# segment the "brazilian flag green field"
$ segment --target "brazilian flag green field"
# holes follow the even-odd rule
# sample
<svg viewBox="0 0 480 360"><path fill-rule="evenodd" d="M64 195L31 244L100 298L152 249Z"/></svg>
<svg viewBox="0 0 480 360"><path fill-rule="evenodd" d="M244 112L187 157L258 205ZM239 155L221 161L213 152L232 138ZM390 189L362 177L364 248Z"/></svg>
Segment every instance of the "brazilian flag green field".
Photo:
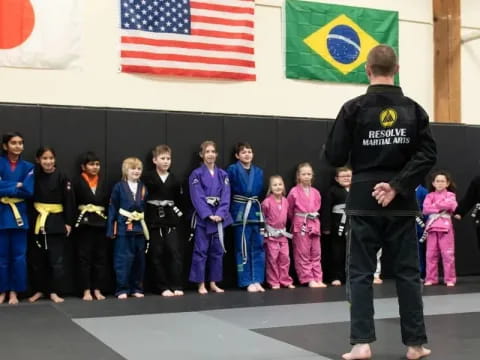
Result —
<svg viewBox="0 0 480 360"><path fill-rule="evenodd" d="M286 77L297 79L314 79L333 82L360 83L368 83L368 79L363 68L369 52L377 44L386 44L392 46L398 54L398 12L312 2L293 0L286 0L285 8L286 30ZM395 81L398 85L398 74Z"/></svg>

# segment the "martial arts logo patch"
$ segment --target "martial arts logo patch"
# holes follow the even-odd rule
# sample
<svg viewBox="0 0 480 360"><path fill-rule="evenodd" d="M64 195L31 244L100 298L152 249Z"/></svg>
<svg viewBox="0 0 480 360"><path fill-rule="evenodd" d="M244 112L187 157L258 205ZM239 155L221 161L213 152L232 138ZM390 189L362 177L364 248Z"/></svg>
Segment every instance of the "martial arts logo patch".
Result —
<svg viewBox="0 0 480 360"><path fill-rule="evenodd" d="M225 186L226 185L229 185L229 179L227 176L224 181Z"/></svg>
<svg viewBox="0 0 480 360"><path fill-rule="evenodd" d="M397 120L398 116L396 111L392 108L388 108L383 110L380 114L379 118L381 126L385 128L388 128L393 126Z"/></svg>
<svg viewBox="0 0 480 360"><path fill-rule="evenodd" d="M193 178L192 185L198 184L196 183L199 183L199 181L196 177L194 180Z"/></svg>

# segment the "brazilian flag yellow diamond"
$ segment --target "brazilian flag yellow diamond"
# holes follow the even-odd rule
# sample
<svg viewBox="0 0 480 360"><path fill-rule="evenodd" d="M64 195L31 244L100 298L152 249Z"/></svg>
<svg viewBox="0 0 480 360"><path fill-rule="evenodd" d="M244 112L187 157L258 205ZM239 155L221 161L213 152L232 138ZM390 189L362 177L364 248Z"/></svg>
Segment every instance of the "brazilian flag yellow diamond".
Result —
<svg viewBox="0 0 480 360"><path fill-rule="evenodd" d="M366 62L369 51L379 43L346 15L342 14L308 36L303 40L310 48L332 66L345 75L349 73Z"/></svg>

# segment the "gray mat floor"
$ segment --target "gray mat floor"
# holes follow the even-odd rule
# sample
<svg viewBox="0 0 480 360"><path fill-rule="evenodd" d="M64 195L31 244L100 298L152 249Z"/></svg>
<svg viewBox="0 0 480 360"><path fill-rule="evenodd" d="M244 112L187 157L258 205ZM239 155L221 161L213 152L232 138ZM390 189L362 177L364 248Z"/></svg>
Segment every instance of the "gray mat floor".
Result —
<svg viewBox="0 0 480 360"><path fill-rule="evenodd" d="M349 349L348 338L349 333L348 304L344 299L344 288L311 289L301 288L291 290L269 291L264 294L251 294L238 290L229 291L224 294L212 294L202 297L192 292L181 298L169 299L151 295L143 299L116 300L112 298L102 302L87 303L75 298L68 298L64 304L55 305L46 300L33 305L23 302L18 306L0 305L0 347L3 359L124 359L209 359L240 359L244 360L277 359L340 359L340 355ZM480 277L460 279L457 288L451 289L441 286L425 289L424 298L427 329L433 354L429 359L477 359L480 352ZM393 282L388 281L375 289L377 341L373 345L374 359L384 360L403 359L405 350L400 340L398 309Z"/></svg>

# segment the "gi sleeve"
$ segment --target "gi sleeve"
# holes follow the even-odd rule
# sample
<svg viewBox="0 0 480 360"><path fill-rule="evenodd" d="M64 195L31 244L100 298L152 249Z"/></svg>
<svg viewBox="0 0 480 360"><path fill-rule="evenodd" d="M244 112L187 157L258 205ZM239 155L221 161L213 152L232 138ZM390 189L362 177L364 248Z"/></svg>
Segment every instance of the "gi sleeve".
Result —
<svg viewBox="0 0 480 360"><path fill-rule="evenodd" d="M456 195L452 192L447 192L446 197L439 202L439 207L441 211L446 211L450 213L453 213L457 207Z"/></svg>
<svg viewBox="0 0 480 360"><path fill-rule="evenodd" d="M480 202L480 200L478 197L480 185L480 176L476 176L470 183L466 193L460 202L456 212L462 216L469 212L476 204Z"/></svg>
<svg viewBox="0 0 480 360"><path fill-rule="evenodd" d="M212 211L212 207L207 204L206 200L206 196L201 184L200 180L197 174L194 171L189 178L189 187L191 200L194 207L199 217L204 220L207 220L209 216L214 215Z"/></svg>
<svg viewBox="0 0 480 360"><path fill-rule="evenodd" d="M407 194L418 186L423 180L427 174L435 164L437 157L436 145L430 130L429 123L429 118L426 112L421 107L417 105L416 114L418 120L416 146L415 151L410 159L399 173L390 181L390 185L400 194Z"/></svg>
<svg viewBox="0 0 480 360"><path fill-rule="evenodd" d="M323 199L323 203L321 209L321 219L322 231L331 231L331 225L333 198L333 190L334 189L330 188L327 194Z"/></svg>
<svg viewBox="0 0 480 360"><path fill-rule="evenodd" d="M75 197L74 192L71 181L67 178L65 176L62 180L63 194L63 202L64 212L63 210L64 216L65 224L72 226L75 224L75 216L76 212L75 205Z"/></svg>
<svg viewBox="0 0 480 360"><path fill-rule="evenodd" d="M109 203L107 223L106 236L112 238L117 235L115 227L116 227L116 222L117 216L120 206L120 187L117 183L113 188Z"/></svg>
<svg viewBox="0 0 480 360"><path fill-rule="evenodd" d="M434 197L434 193L429 193L425 198L423 205L423 214L426 215L434 214L439 212L439 209L436 204Z"/></svg>
<svg viewBox="0 0 480 360"><path fill-rule="evenodd" d="M335 167L343 166L348 162L353 140L353 135L352 122L350 119L350 115L345 106L343 106L338 115L329 134L327 141L324 148L324 153L323 155L329 164Z"/></svg>
<svg viewBox="0 0 480 360"><path fill-rule="evenodd" d="M220 203L216 210L215 215L219 216L223 219L222 220L227 218L229 214L230 205L231 199L231 191L229 178L227 174L228 173L225 173L222 180L223 180L223 184L220 197Z"/></svg>
<svg viewBox="0 0 480 360"><path fill-rule="evenodd" d="M294 187L289 193L287 197L288 203L288 219L293 220L296 202L295 189Z"/></svg>

